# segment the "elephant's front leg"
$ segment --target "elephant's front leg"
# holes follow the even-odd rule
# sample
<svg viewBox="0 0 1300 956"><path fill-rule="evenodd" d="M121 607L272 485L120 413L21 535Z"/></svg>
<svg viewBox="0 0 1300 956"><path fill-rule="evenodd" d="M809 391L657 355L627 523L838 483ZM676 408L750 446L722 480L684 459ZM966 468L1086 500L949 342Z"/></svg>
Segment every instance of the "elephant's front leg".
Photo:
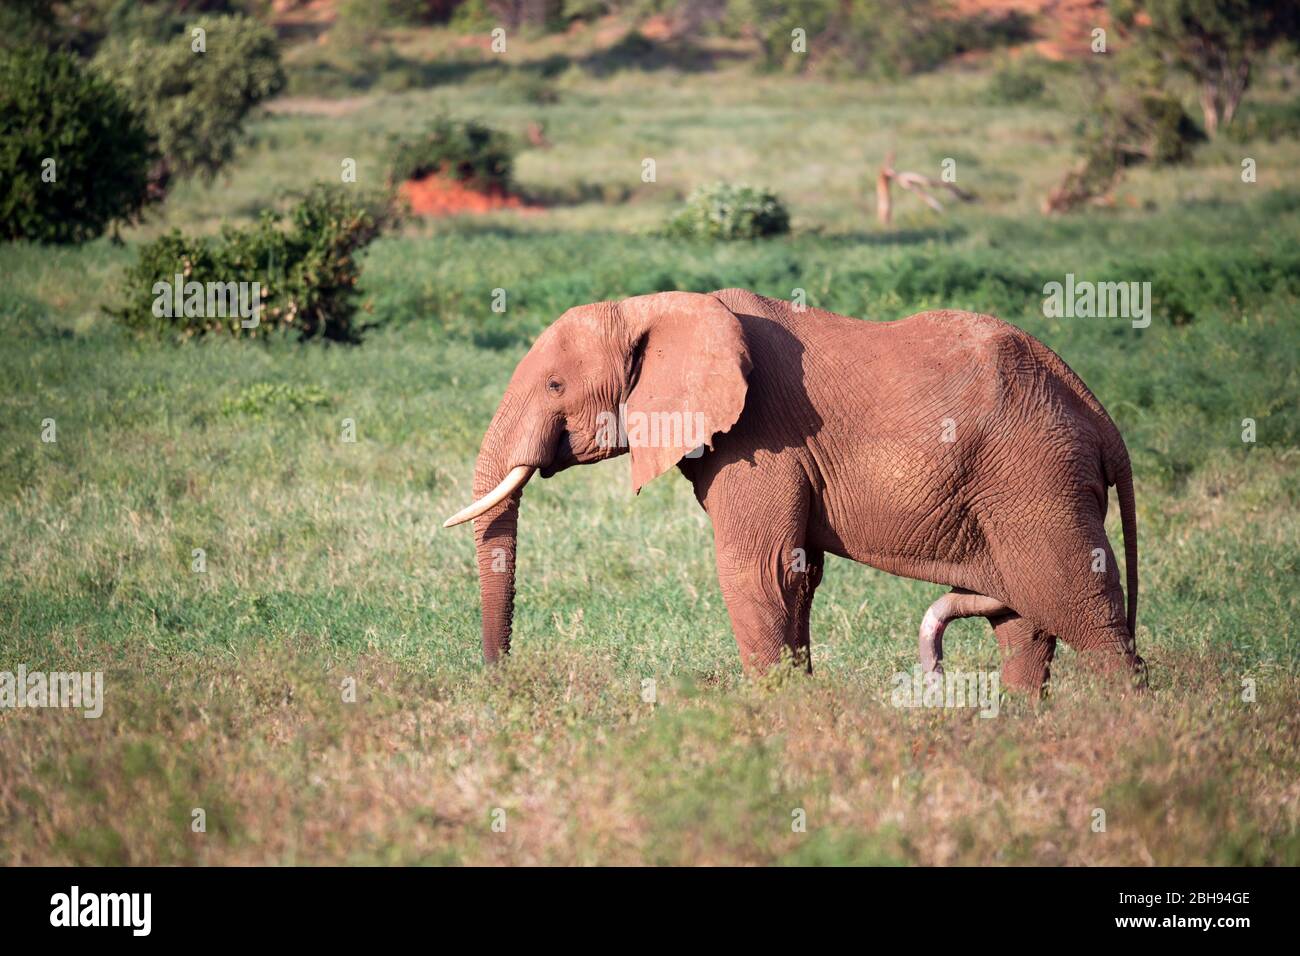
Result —
<svg viewBox="0 0 1300 956"><path fill-rule="evenodd" d="M733 492L717 503L709 502L709 513L713 520L718 577L746 673L761 674L786 656L797 666L811 673L811 652L808 622L813 596L821 578L823 554L806 546L808 489L796 483L775 493L761 488Z"/></svg>

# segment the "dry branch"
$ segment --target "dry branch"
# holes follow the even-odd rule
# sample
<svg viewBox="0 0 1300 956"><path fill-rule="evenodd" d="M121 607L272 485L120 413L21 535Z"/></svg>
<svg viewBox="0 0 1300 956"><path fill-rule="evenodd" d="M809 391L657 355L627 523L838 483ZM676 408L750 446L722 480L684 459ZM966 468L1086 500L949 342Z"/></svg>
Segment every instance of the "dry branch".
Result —
<svg viewBox="0 0 1300 956"><path fill-rule="evenodd" d="M889 152L877 178L877 217L881 224L888 225L892 218L891 184L896 181L900 187L914 193L931 208L941 213L944 207L928 190L946 189L961 202L972 202L976 197L952 183L909 171L894 170L894 152Z"/></svg>

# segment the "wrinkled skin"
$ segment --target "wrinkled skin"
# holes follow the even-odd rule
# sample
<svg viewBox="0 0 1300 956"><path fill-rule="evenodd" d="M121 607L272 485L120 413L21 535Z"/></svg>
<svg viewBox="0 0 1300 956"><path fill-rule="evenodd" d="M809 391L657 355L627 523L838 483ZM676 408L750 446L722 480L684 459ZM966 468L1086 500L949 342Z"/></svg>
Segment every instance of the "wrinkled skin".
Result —
<svg viewBox="0 0 1300 956"><path fill-rule="evenodd" d="M745 670L760 674L785 656L810 669L809 614L827 553L955 589L926 613L919 652L927 671L940 670L942 626L955 617L983 615L992 623L1004 658L1003 683L1035 692L1045 683L1058 637L1100 669L1144 678L1134 642L1137 559L1130 462L1122 438L1099 402L1059 357L1021 330L991 317L955 311L927 312L889 323L857 320L732 289L709 295L671 292L570 309L542 334L518 366L483 441L473 481L476 500L490 493L516 465L534 466L543 478L574 465L630 453L633 490L675 466L688 479L713 525L718 576ZM484 657L491 663L510 649L519 489L474 520L480 581ZM629 423L637 414L683 412L703 423L704 453L697 436L666 434L656 447L619 447L602 428L625 402ZM1110 486L1117 485L1127 557L1128 607L1103 525Z"/></svg>

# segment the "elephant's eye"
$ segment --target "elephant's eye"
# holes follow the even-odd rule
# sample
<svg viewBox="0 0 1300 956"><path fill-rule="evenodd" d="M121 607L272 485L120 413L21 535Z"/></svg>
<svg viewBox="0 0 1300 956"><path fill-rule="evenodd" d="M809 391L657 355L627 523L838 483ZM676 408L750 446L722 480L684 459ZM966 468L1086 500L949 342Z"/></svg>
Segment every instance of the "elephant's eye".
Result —
<svg viewBox="0 0 1300 956"><path fill-rule="evenodd" d="M563 383L553 377L547 380L547 389L553 396L559 396L563 394L564 390Z"/></svg>

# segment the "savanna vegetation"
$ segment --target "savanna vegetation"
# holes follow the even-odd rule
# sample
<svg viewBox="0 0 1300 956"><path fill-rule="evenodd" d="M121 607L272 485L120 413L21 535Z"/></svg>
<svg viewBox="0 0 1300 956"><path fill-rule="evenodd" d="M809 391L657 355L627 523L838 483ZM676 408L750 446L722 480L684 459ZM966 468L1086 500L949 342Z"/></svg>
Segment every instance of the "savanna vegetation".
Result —
<svg viewBox="0 0 1300 956"><path fill-rule="evenodd" d="M1067 215L1043 215L1041 202L1092 141L1093 53L1051 62L996 23L991 42L953 44L946 24L937 61L876 70L827 51L823 64L788 63L724 18L655 31L669 4L556 4L558 23L522 12L503 55L488 46L500 3L390 4L391 18L366 18L346 2L318 36L283 19L276 45L286 91L255 106L240 98L242 142L211 144L217 167L181 162L140 222L80 245L12 241L0 246L0 669L104 671L105 714L0 708L0 861L7 863L441 863L1300 864L1300 654L1295 637L1299 544L1300 203L1294 62L1282 46L1257 56L1234 122L1165 163L1145 132L1122 140L1153 151ZM715 578L710 527L683 480L667 475L632 497L624 458L531 483L523 498L514 654L503 667L482 667L471 534L440 522L467 502L476 447L513 367L537 332L571 305L667 289L708 291L734 285L880 322L939 305L994 313L1036 334L1079 371L1120 424L1135 462L1142 578L1137 644L1151 666L1151 692L1127 696L1094 681L1063 647L1044 701L1006 697L998 714L891 706L895 673L912 671L920 614L943 589L832 560L813 612L814 675L744 680ZM436 117L510 137L509 180L530 206L476 216L400 219L333 203L311 185L385 189L398 142L416 141ZM220 277L267 280L274 302L342 302L347 335L269 324L258 337L156 322L151 284L188 260ZM744 183L788 212L788 231L748 240L665 230L697 187ZM1152 322L1045 316L1044 285L1066 279L1151 282ZM74 51L89 72L117 30L191 41L143 7L31 23L38 42ZM934 210L904 194L887 229L874 220L876 170L891 151L900 167L938 175L947 160L975 201ZM952 625L945 659L950 668L996 669L993 632L976 619ZM1170 66L1156 85L1202 133L1195 82ZM269 247L299 266L266 272Z"/></svg>

